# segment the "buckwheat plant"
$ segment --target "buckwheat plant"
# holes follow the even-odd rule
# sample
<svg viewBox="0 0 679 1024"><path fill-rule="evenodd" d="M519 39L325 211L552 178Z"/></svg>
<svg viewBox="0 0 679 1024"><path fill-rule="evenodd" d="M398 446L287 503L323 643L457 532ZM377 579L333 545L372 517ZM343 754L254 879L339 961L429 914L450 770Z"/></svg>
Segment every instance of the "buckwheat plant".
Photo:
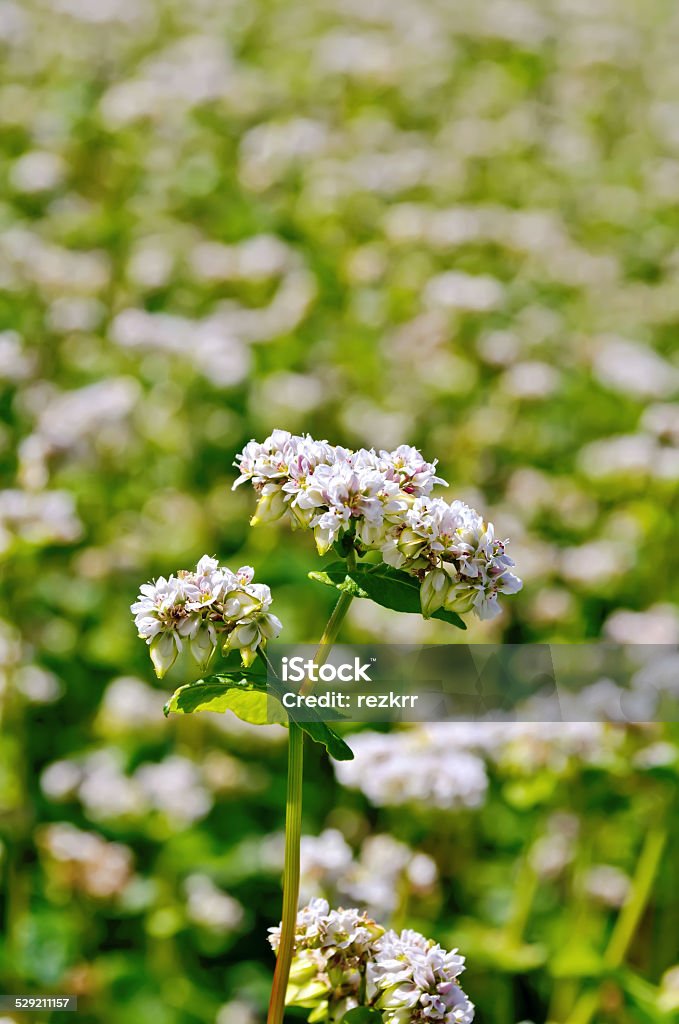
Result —
<svg viewBox="0 0 679 1024"><path fill-rule="evenodd" d="M354 754L341 737L320 718L302 722L275 700L277 683L267 671L266 641L279 635L282 623L270 612L271 594L267 585L253 583L253 569L245 567L233 572L206 555L195 568L145 585L132 609L140 637L147 642L157 676L162 677L186 647L204 672L219 648L226 659L219 671L177 689L166 705L165 714L231 710L246 721L260 724L274 720L288 726L288 765L282 921L270 934L277 954L267 1024L281 1024L286 1003L310 1009L309 1021L397 1024L436 1022L468 1024L475 1010L457 983L464 961L457 951L449 952L415 932L390 933L357 910L331 910L325 901L314 901L298 914L304 733L323 745L336 760L351 760ZM466 504L431 496L435 485L447 485L417 449L405 444L392 451L352 450L277 429L261 443L251 440L235 460L240 473L233 487L250 482L258 499L251 525L286 520L293 529L311 530L320 556L333 550L338 557L308 577L336 590L338 598L313 659L318 668L326 661L352 600L366 598L397 612L418 612L466 629L461 615L472 611L483 620L499 614L499 596L517 592L523 584L512 572L505 541L496 539L493 526ZM308 694L313 682L306 678L299 691ZM239 651L241 665L232 663Z"/></svg>

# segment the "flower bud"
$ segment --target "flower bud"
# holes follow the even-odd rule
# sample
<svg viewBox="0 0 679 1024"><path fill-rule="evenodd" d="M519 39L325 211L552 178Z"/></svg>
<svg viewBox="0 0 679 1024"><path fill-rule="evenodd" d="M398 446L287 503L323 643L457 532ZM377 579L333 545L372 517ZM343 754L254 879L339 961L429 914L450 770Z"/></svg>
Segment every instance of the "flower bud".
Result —
<svg viewBox="0 0 679 1024"><path fill-rule="evenodd" d="M314 1008L319 1001L328 995L328 984L320 980L313 980L296 991L293 1001L295 1005L310 1008Z"/></svg>
<svg viewBox="0 0 679 1024"><path fill-rule="evenodd" d="M431 617L435 611L442 607L447 596L450 585L450 579L444 569L436 568L426 575L420 587L420 596L422 613L425 618Z"/></svg>
<svg viewBox="0 0 679 1024"><path fill-rule="evenodd" d="M412 528L407 527L401 531L397 543L398 549L407 561L411 561L417 557L426 545L426 540L420 535L418 535Z"/></svg>
<svg viewBox="0 0 679 1024"><path fill-rule="evenodd" d="M206 669L216 648L215 642L208 628L201 628L189 642L191 654L202 670Z"/></svg>
<svg viewBox="0 0 679 1024"><path fill-rule="evenodd" d="M265 485L256 507L255 513L251 520L251 526L274 522L282 516L286 508L285 495L281 488L275 485Z"/></svg>
<svg viewBox="0 0 679 1024"><path fill-rule="evenodd" d="M290 984L300 986L312 980L318 974L318 963L310 957L308 953L305 952L294 957L291 966L289 976Z"/></svg>
<svg viewBox="0 0 679 1024"><path fill-rule="evenodd" d="M478 592L476 588L460 583L451 585L445 598L444 605L445 609L460 614L464 614L470 612L474 606Z"/></svg>
<svg viewBox="0 0 679 1024"><path fill-rule="evenodd" d="M237 590L231 592L223 602L224 614L225 619L235 621L250 616L261 608L261 601L254 595L245 590Z"/></svg>
<svg viewBox="0 0 679 1024"><path fill-rule="evenodd" d="M178 637L176 638L170 633L165 632L157 635L150 644L150 655L156 675L160 680L172 666L176 660L181 642Z"/></svg>
<svg viewBox="0 0 679 1024"><path fill-rule="evenodd" d="M316 509L312 507L308 508L300 508L299 505L293 505L289 505L290 521L292 529L304 529L308 528L316 513Z"/></svg>
<svg viewBox="0 0 679 1024"><path fill-rule="evenodd" d="M314 537L319 555L324 556L331 548L334 541L334 537L331 531L320 526L316 526L314 529Z"/></svg>

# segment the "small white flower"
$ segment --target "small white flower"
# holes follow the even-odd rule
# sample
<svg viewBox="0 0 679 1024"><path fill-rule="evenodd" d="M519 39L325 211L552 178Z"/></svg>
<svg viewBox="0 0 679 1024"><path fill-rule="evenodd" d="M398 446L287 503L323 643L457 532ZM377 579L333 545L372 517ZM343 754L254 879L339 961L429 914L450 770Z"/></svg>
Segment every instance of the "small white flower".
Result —
<svg viewBox="0 0 679 1024"><path fill-rule="evenodd" d="M448 486L445 480L434 474L438 459L431 463L427 463L419 450L409 445L403 444L391 452L380 451L380 459L391 472L398 481L402 490L409 494L419 496L428 495L436 484Z"/></svg>

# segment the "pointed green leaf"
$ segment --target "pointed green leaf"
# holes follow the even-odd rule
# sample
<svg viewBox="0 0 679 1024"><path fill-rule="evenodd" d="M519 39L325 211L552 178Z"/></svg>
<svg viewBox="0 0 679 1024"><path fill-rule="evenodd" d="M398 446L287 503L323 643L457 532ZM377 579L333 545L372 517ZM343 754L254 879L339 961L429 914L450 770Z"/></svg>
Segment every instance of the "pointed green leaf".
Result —
<svg viewBox="0 0 679 1024"><path fill-rule="evenodd" d="M309 573L310 578L334 587L339 590L347 590L347 579L352 580L360 592L353 595L359 597L365 597L382 606L400 612L422 614L420 599L420 584L416 578L398 569L393 568L384 563L372 564L361 563L350 569L342 562L333 562L320 573ZM464 630L466 625L460 616L453 612L442 609L438 609L431 618L439 619Z"/></svg>
<svg viewBox="0 0 679 1024"><path fill-rule="evenodd" d="M298 718L298 708L287 709L288 716L315 742L322 744L326 749L329 755L338 760L352 760L354 755L350 747L323 719L315 710L306 707L304 720ZM289 692L279 680L270 680L268 685L271 691L281 700L285 692ZM342 719L340 715L335 712L326 712L329 718ZM311 716L311 720L306 716Z"/></svg>
<svg viewBox="0 0 679 1024"><path fill-rule="evenodd" d="M341 1024L381 1024L383 1018L381 1012L374 1008L359 1006L348 1011L342 1018Z"/></svg>
<svg viewBox="0 0 679 1024"><path fill-rule="evenodd" d="M204 711L220 713L231 711L244 721L257 725L274 723L287 724L287 714L277 701L273 701L267 692L266 678L262 676L258 677L253 674L214 674L178 688L166 704L164 710L165 714L173 713L186 714Z"/></svg>
<svg viewBox="0 0 679 1024"><path fill-rule="evenodd" d="M166 716L171 713L186 714L205 711L219 713L230 711L247 723L258 725L275 723L287 725L290 716L313 741L322 744L330 755L338 760L350 760L354 758L351 749L341 737L316 713L311 721L299 721L293 712L288 712L279 701L285 689L281 685L268 682L265 675L248 669L239 672L214 674L178 688L165 705L164 710Z"/></svg>
<svg viewBox="0 0 679 1024"><path fill-rule="evenodd" d="M323 745L330 756L339 761L351 760L355 757L350 747L331 727L319 719L318 721L298 721L298 725L309 735L312 740Z"/></svg>

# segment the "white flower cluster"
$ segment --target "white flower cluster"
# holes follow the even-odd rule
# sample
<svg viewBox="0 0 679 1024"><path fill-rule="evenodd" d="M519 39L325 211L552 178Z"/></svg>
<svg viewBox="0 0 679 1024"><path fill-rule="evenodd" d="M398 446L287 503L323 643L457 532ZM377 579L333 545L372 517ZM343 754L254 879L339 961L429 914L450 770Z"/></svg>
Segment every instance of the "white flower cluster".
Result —
<svg viewBox="0 0 679 1024"><path fill-rule="evenodd" d="M342 785L359 790L376 806L429 805L439 809L455 810L481 807L485 802L488 785L486 765L472 744L461 741L458 723L445 723L449 730L445 736L432 736L423 725L400 732L387 734L365 731L351 735L354 760L333 764L337 778Z"/></svg>
<svg viewBox="0 0 679 1024"><path fill-rule="evenodd" d="M78 799L87 818L98 823L107 823L121 819L147 823L156 812L163 816L165 826L173 831L185 828L204 818L214 805L208 773L192 761L180 755L172 754L157 762L145 761L138 765L132 775L127 774L120 747L103 747L83 757L54 761L45 768L40 779L41 788L47 799L57 804Z"/></svg>
<svg viewBox="0 0 679 1024"><path fill-rule="evenodd" d="M111 899L121 894L133 878L133 854L129 847L117 842L109 842L97 833L81 830L66 822L55 822L38 830L38 845L42 853L53 862L51 873L58 883L68 889L81 891L96 899Z"/></svg>
<svg viewBox="0 0 679 1024"><path fill-rule="evenodd" d="M361 730L350 737L354 760L334 763L335 776L342 785L360 790L374 806L427 805L445 811L480 808L485 804L490 776L527 777L543 769L557 776L566 775L578 765L610 765L624 739L624 731L613 723L598 721L552 721L541 717L532 721L495 721L420 723L389 734Z"/></svg>
<svg viewBox="0 0 679 1024"><path fill-rule="evenodd" d="M464 969L464 958L455 950L449 952L433 941L412 930L405 930L398 934L389 930L376 944L376 955L367 967L367 995L383 1013L384 1024L411 1024L440 1021L449 1024L469 1024L474 1018L474 1006L460 987L457 980Z"/></svg>
<svg viewBox="0 0 679 1024"><path fill-rule="evenodd" d="M474 1007L456 981L464 968L464 958L455 950L449 952L420 934L410 930L397 933L388 931L356 909L331 910L326 900L316 898L298 913L295 941L295 950L286 1002L313 1010L309 1020L339 1019L349 1010L361 1004L380 1010L384 1024L409 1024L413 1022L444 1022L448 1024L469 1024L474 1018ZM280 928L270 929L270 944L277 951L280 939Z"/></svg>
<svg viewBox="0 0 679 1024"><path fill-rule="evenodd" d="M180 570L177 574L141 586L138 601L131 606L139 636L147 641L156 673L160 679L170 668L186 642L196 661L205 669L219 643L224 650L239 649L244 665L251 664L258 648L280 633L282 626L279 619L268 611L272 601L269 586L253 583L254 570L246 565L235 573L219 564L216 559L205 555L199 561L195 571Z"/></svg>
<svg viewBox="0 0 679 1024"><path fill-rule="evenodd" d="M342 533L352 529L361 548L379 548L390 525L407 506L406 497L428 494L436 483L444 483L435 474L435 464L427 463L418 450L404 444L392 452L361 449L354 451L276 429L262 444L251 440L236 459L240 474L233 488L249 479L260 497L253 523L272 521L288 512L293 525L313 528L319 552L325 554Z"/></svg>
<svg viewBox="0 0 679 1024"><path fill-rule="evenodd" d="M263 442L250 441L236 460L240 474L233 487L250 480L259 498L253 524L273 521L287 515L293 526L313 529L319 553L324 554L339 540L347 536L359 554L378 550L386 563L416 576L421 582L422 611L426 618L441 608L457 612L475 611L481 618L491 618L499 612L497 595L516 593L522 586L520 579L508 571L514 562L505 554L505 542L495 539L493 526L462 502L429 497L434 485L446 483L435 472L437 462L429 463L416 448L403 444L391 452L362 449L354 451L277 429Z"/></svg>
<svg viewBox="0 0 679 1024"><path fill-rule="evenodd" d="M428 617L441 607L461 614L474 610L481 619L492 618L500 612L497 594L513 594L522 588L522 581L508 570L515 564L505 553L506 542L495 539L493 524L485 522L479 514L461 501L446 502L442 499L416 498L404 514L402 522L382 547L383 559L391 565L422 576L421 597L423 613Z"/></svg>
<svg viewBox="0 0 679 1024"><path fill-rule="evenodd" d="M314 899L298 913L295 937L294 952L286 998L288 1004L314 1009L313 1020L323 1019L331 1001L334 1009L333 1019L340 1019L347 1010L359 1005L359 996L364 983L367 963L372 954L375 942L384 932L383 928L365 914L356 909L331 910L325 899ZM276 952L280 943L281 927L269 928L269 942Z"/></svg>

